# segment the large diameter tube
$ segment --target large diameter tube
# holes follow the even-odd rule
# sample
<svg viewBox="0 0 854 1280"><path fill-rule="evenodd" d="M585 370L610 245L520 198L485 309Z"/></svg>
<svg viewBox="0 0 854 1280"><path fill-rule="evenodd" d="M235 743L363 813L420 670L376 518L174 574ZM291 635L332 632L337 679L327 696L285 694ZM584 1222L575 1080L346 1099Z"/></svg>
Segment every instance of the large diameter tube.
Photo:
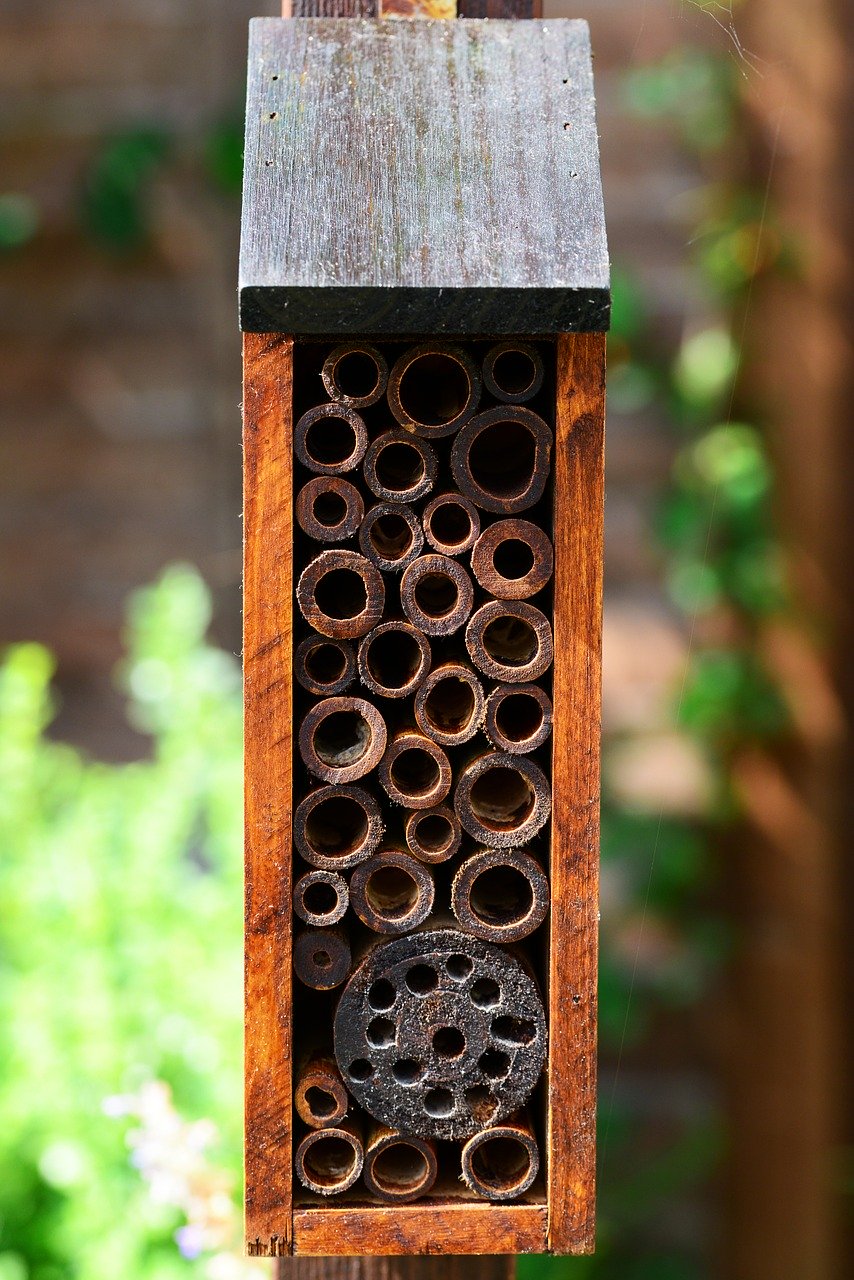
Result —
<svg viewBox="0 0 854 1280"><path fill-rule="evenodd" d="M462 1173L465 1183L473 1193L490 1201L501 1202L515 1200L533 1185L539 1170L539 1150L530 1122L526 1115L518 1115L504 1123L481 1131L467 1141L462 1149Z"/></svg>
<svg viewBox="0 0 854 1280"><path fill-rule="evenodd" d="M382 716L373 704L364 699L347 696L326 698L313 706L306 715L300 727L298 739L301 757L309 771L326 782L342 784L355 781L370 772L380 761L386 748L386 727Z"/></svg>
<svg viewBox="0 0 854 1280"><path fill-rule="evenodd" d="M453 912L462 927L484 940L504 944L518 941L530 935L543 923L549 908L549 884L541 866L529 855L518 850L486 850L465 859L458 869L453 880L451 899Z"/></svg>
<svg viewBox="0 0 854 1280"><path fill-rule="evenodd" d="M401 503L382 502L371 508L366 514L359 530L359 544L362 554L379 569L388 572L400 572L418 557L423 546L424 536L418 517L412 507Z"/></svg>
<svg viewBox="0 0 854 1280"><path fill-rule="evenodd" d="M475 611L466 627L465 643L473 663L489 678L506 683L527 683L542 676L552 663L554 654L551 625L543 612L525 601L490 601Z"/></svg>
<svg viewBox="0 0 854 1280"><path fill-rule="evenodd" d="M401 1133L384 1125L374 1123L369 1129L366 1146L363 1181L368 1191L384 1202L401 1204L411 1202L429 1193L436 1181L438 1165L435 1145L429 1140Z"/></svg>
<svg viewBox="0 0 854 1280"><path fill-rule="evenodd" d="M335 549L322 552L302 572L297 587L297 602L304 619L320 634L333 638L358 638L370 631L381 620L385 602L385 588L380 571L360 554L351 551Z"/></svg>
<svg viewBox="0 0 854 1280"><path fill-rule="evenodd" d="M415 719L420 729L434 741L444 746L460 745L473 737L482 725L485 712L485 697L478 677L469 667L457 662L447 662L431 670L417 691L414 704Z"/></svg>
<svg viewBox="0 0 854 1280"><path fill-rule="evenodd" d="M347 1092L331 1052L319 1052L309 1056L297 1073L294 1101L298 1115L310 1128L323 1129L339 1125L347 1115L349 1103Z"/></svg>
<svg viewBox="0 0 854 1280"><path fill-rule="evenodd" d="M481 586L492 595L501 599L521 600L536 594L550 581L553 570L553 548L550 540L543 530L529 521L517 517L495 522L481 534L474 546L471 562L473 574Z"/></svg>
<svg viewBox="0 0 854 1280"><path fill-rule="evenodd" d="M422 498L432 490L437 474L436 454L429 443L402 430L392 430L379 435L369 446L364 457L363 474L367 486L374 495L382 500L400 502L414 502Z"/></svg>
<svg viewBox="0 0 854 1280"><path fill-rule="evenodd" d="M331 785L321 787L311 792L298 805L294 815L293 832L297 851L306 862L323 870L340 871L354 866L370 857L378 847L382 838L384 827L377 801L371 794L359 786Z"/></svg>
<svg viewBox="0 0 854 1280"><path fill-rule="evenodd" d="M448 491L435 497L425 507L422 518L424 533L429 544L437 553L450 556L460 555L471 550L480 535L480 517L474 505L460 494Z"/></svg>
<svg viewBox="0 0 854 1280"><path fill-rule="evenodd" d="M395 735L388 747L379 767L380 781L392 801L409 809L431 808L444 800L450 790L452 779L450 762L443 748L416 730L403 730Z"/></svg>
<svg viewBox="0 0 854 1280"><path fill-rule="evenodd" d="M378 853L357 867L353 872L350 885L350 896L353 909L365 925L376 932L387 934L398 934L407 932L423 923L432 911L435 893L432 877L428 868L408 854L392 850Z"/></svg>
<svg viewBox="0 0 854 1280"><path fill-rule="evenodd" d="M485 510L504 515L514 515L531 507L543 496L549 476L553 434L540 416L525 408L499 406L479 414L464 426L454 441L451 453L451 469L459 489L476 505Z"/></svg>
<svg viewBox="0 0 854 1280"><path fill-rule="evenodd" d="M430 668L431 648L428 639L419 629L404 621L392 620L380 624L361 640L358 652L358 670L363 683L375 694L389 698L403 698L414 692L425 678Z"/></svg>
<svg viewBox="0 0 854 1280"><path fill-rule="evenodd" d="M450 435L469 419L477 407L481 392L481 376L470 357L461 347L426 343L407 350L393 365L388 381L388 402L394 416L405 429L425 438L436 438Z"/></svg>
<svg viewBox="0 0 854 1280"><path fill-rule="evenodd" d="M354 409L342 404L324 404L308 410L298 421L294 431L294 449L300 462L310 471L323 475L337 475L354 470L362 462L368 443L367 431L363 419Z"/></svg>
<svg viewBox="0 0 854 1280"><path fill-rule="evenodd" d="M410 622L430 636L445 636L453 634L467 622L473 605L474 593L470 577L461 564L444 555L430 554L419 557L406 568L402 577L400 590L402 606Z"/></svg>
<svg viewBox="0 0 854 1280"><path fill-rule="evenodd" d="M343 1121L336 1126L324 1129L315 1129L306 1134L298 1144L295 1156L295 1170L299 1180L308 1190L325 1197L341 1194L355 1184L362 1172L364 1161L364 1152L361 1127L352 1121Z"/></svg>
<svg viewBox="0 0 854 1280"><path fill-rule="evenodd" d="M546 692L538 684L502 684L493 689L486 702L485 733L490 742L500 751L516 754L532 752L546 742L552 730L553 714L552 703Z"/></svg>
<svg viewBox="0 0 854 1280"><path fill-rule="evenodd" d="M364 517L364 501L355 486L338 476L317 476L302 487L296 497L295 506L296 519L301 528L310 538L323 543L339 542L355 536Z"/></svg>
<svg viewBox="0 0 854 1280"><path fill-rule="evenodd" d="M548 820L551 809L551 796L549 783L544 773L529 757L497 752L491 752L474 759L462 771L454 795L454 807L465 830L487 848L500 849L518 847L530 841Z"/></svg>

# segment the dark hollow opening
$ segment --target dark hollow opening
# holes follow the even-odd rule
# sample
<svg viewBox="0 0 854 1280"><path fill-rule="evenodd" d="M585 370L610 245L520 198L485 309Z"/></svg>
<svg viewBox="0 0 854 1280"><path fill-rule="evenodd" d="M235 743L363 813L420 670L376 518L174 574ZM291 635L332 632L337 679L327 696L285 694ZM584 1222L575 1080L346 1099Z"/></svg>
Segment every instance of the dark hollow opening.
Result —
<svg viewBox="0 0 854 1280"><path fill-rule="evenodd" d="M505 615L497 618L489 623L484 630L482 640L484 650L498 664L510 667L519 667L527 665L536 657L539 651L539 642L535 629L526 621L511 615Z"/></svg>
<svg viewBox="0 0 854 1280"><path fill-rule="evenodd" d="M420 848L428 853L437 854L447 849L453 841L454 831L453 826L449 819L440 814L430 814L418 820L415 824L415 838Z"/></svg>
<svg viewBox="0 0 854 1280"><path fill-rule="evenodd" d="M408 523L398 514L393 512L377 517L370 526L368 535L372 546L377 555L388 561L395 561L404 557L413 545L413 533Z"/></svg>
<svg viewBox="0 0 854 1280"><path fill-rule="evenodd" d="M434 968L425 964L418 964L409 969L405 979L407 986L412 993L418 995L428 995L438 986L438 976Z"/></svg>
<svg viewBox="0 0 854 1280"><path fill-rule="evenodd" d="M311 914L318 916L325 916L333 913L337 907L339 899L338 894L334 887L327 882L317 880L306 887L303 894L303 903L306 910Z"/></svg>
<svg viewBox="0 0 854 1280"><path fill-rule="evenodd" d="M456 676L447 676L438 680L430 689L425 699L424 710L427 719L434 729L451 734L461 732L469 725L475 710L475 695L470 685Z"/></svg>
<svg viewBox="0 0 854 1280"><path fill-rule="evenodd" d="M365 584L360 574L350 569L333 569L323 575L316 584L314 598L318 609L328 618L344 620L356 617L364 612L367 602L367 594Z"/></svg>
<svg viewBox="0 0 854 1280"><path fill-rule="evenodd" d="M424 1109L432 1118L442 1118L452 1115L454 1111L454 1098L450 1090L442 1087L438 1087L428 1091L424 1098Z"/></svg>
<svg viewBox="0 0 854 1280"><path fill-rule="evenodd" d="M401 379L398 393L401 406L413 422L434 427L445 425L462 412L469 398L470 388L468 376L459 362L446 354L424 354L417 358L408 366Z"/></svg>
<svg viewBox="0 0 854 1280"><path fill-rule="evenodd" d="M466 1045L465 1035L457 1028L449 1026L439 1028L433 1033L432 1041L434 1049L441 1057L452 1058L457 1058L464 1052Z"/></svg>
<svg viewBox="0 0 854 1280"><path fill-rule="evenodd" d="M483 491L497 498L509 500L521 496L528 490L534 471L536 453L534 437L526 427L513 421L496 423L483 429L474 440L469 451L469 468L472 478Z"/></svg>
<svg viewBox="0 0 854 1280"><path fill-rule="evenodd" d="M438 572L427 572L416 581L413 592L415 601L422 613L429 617L437 618L446 616L452 612L457 605L459 594L457 585L447 574Z"/></svg>
<svg viewBox="0 0 854 1280"><path fill-rule="evenodd" d="M395 988L389 980L382 978L374 980L368 992L368 1002L372 1008L378 1011L383 1011L392 1007L395 1002L397 993Z"/></svg>
<svg viewBox="0 0 854 1280"><path fill-rule="evenodd" d="M394 492L404 493L416 488L425 475L425 466L423 458L416 448L403 442L395 442L387 445L378 452L375 462L375 471L377 479L384 489Z"/></svg>
<svg viewBox="0 0 854 1280"><path fill-rule="evenodd" d="M536 798L533 786L525 776L514 769L504 766L496 766L485 771L474 781L470 793L471 810L475 817L483 826L498 831L514 830L523 824L534 810Z"/></svg>
<svg viewBox="0 0 854 1280"><path fill-rule="evenodd" d="M444 546L453 547L463 544L471 536L472 528L471 518L467 510L455 501L446 501L437 506L430 517L430 530L435 539Z"/></svg>
<svg viewBox="0 0 854 1280"><path fill-rule="evenodd" d="M319 493L314 499L312 509L315 520L324 527L333 528L341 524L345 519L347 512L347 503L339 493L331 490L326 490Z"/></svg>
<svg viewBox="0 0 854 1280"><path fill-rule="evenodd" d="M419 1149L407 1142L394 1142L377 1154L372 1163L373 1179L380 1188L390 1194L411 1191L421 1186L429 1175L429 1165L425 1156Z"/></svg>
<svg viewBox="0 0 854 1280"><path fill-rule="evenodd" d="M344 419L332 416L318 418L308 429L305 438L305 447L307 455L319 464L327 466L338 465L347 461L354 454L356 447L356 435L352 426Z"/></svg>
<svg viewBox="0 0 854 1280"><path fill-rule="evenodd" d="M374 1017L367 1026L366 1035L368 1042L373 1048L381 1048L388 1047L394 1044L396 1037L396 1027L393 1021L385 1017Z"/></svg>
<svg viewBox="0 0 854 1280"><path fill-rule="evenodd" d="M534 566L534 553L528 543L520 539L512 538L507 538L497 544L492 557L494 567L497 573L506 580L515 581L524 579Z"/></svg>
<svg viewBox="0 0 854 1280"><path fill-rule="evenodd" d="M379 372L375 360L367 352L353 351L341 356L335 364L333 371L333 383L341 394L355 399L367 397L375 392L379 383Z"/></svg>
<svg viewBox="0 0 854 1280"><path fill-rule="evenodd" d="M352 1145L345 1140L336 1136L325 1135L318 1138L305 1152L303 1159L305 1169L312 1181L318 1185L330 1187L336 1186L347 1179L352 1172L356 1163L356 1153Z"/></svg>
<svg viewBox="0 0 854 1280"><path fill-rule="evenodd" d="M494 979L487 977L483 977L476 980L470 991L471 1002L479 1008L487 1010L495 1007L499 1004L501 997L500 987Z"/></svg>
<svg viewBox="0 0 854 1280"><path fill-rule="evenodd" d="M422 747L411 747L401 752L393 761L390 768L391 781L402 796L421 797L433 791L440 779L440 768L435 759Z"/></svg>
<svg viewBox="0 0 854 1280"><path fill-rule="evenodd" d="M395 1062L392 1067L392 1074L399 1084L410 1085L416 1083L423 1074L423 1066L418 1060L411 1058L404 1058Z"/></svg>
<svg viewBox="0 0 854 1280"><path fill-rule="evenodd" d="M332 959L327 950L319 949L312 954L312 962L315 968L322 971L328 970L332 965Z"/></svg>
<svg viewBox="0 0 854 1280"><path fill-rule="evenodd" d="M334 643L320 643L312 648L305 654L304 663L305 671L312 680L319 685L331 685L338 681L344 674L347 665L345 652Z"/></svg>
<svg viewBox="0 0 854 1280"><path fill-rule="evenodd" d="M319 760L328 766L336 768L345 768L358 762L370 748L373 736L370 724L358 711L345 710L330 713L315 728L313 739L314 750Z"/></svg>
<svg viewBox="0 0 854 1280"><path fill-rule="evenodd" d="M369 905L377 915L386 919L398 919L408 914L417 906L419 899L419 887L412 875L402 868L392 865L377 868L368 878L365 887L365 896Z"/></svg>
<svg viewBox="0 0 854 1280"><path fill-rule="evenodd" d="M368 832L368 815L360 803L352 797L344 795L321 800L312 808L305 821L305 837L308 844L316 853L331 857L344 856L354 853L363 844Z"/></svg>
<svg viewBox="0 0 854 1280"><path fill-rule="evenodd" d="M450 956L446 962L446 969L449 975L456 981L462 981L469 976L473 967L473 962L468 956L461 954L455 954Z"/></svg>
<svg viewBox="0 0 854 1280"><path fill-rule="evenodd" d="M494 1114L498 1105L498 1100L489 1088L483 1085L474 1085L465 1090L464 1097L467 1106L476 1120L483 1125L487 1124Z"/></svg>
<svg viewBox="0 0 854 1280"><path fill-rule="evenodd" d="M383 632L368 642L365 661L372 677L381 688L398 690L406 688L418 676L423 662L422 651L415 637L410 632L390 630Z"/></svg>
<svg viewBox="0 0 854 1280"><path fill-rule="evenodd" d="M506 695L499 703L495 713L496 725L501 735L509 742L521 743L533 738L542 727L544 716L543 708L534 696L527 693L515 693Z"/></svg>
<svg viewBox="0 0 854 1280"><path fill-rule="evenodd" d="M351 1078L358 1082L366 1082L373 1074L373 1065L366 1059L360 1059L353 1060L348 1068L348 1073Z"/></svg>
<svg viewBox="0 0 854 1280"><path fill-rule="evenodd" d="M485 1076L491 1079L501 1079L507 1076L510 1069L511 1061L509 1055L502 1051L494 1049L488 1049L478 1058L478 1066Z"/></svg>
<svg viewBox="0 0 854 1280"><path fill-rule="evenodd" d="M536 1037L536 1028L532 1021L511 1015L503 1015L494 1018L491 1025L491 1033L497 1040L516 1045L530 1044Z"/></svg>
<svg viewBox="0 0 854 1280"><path fill-rule="evenodd" d="M334 1115L337 1109L336 1098L328 1091L316 1086L310 1086L305 1093L305 1100L311 1115L318 1119L326 1119Z"/></svg>
<svg viewBox="0 0 854 1280"><path fill-rule="evenodd" d="M485 1140L471 1155L471 1168L475 1177L482 1185L506 1190L519 1185L529 1173L531 1161L529 1152L523 1143L516 1139L508 1136L499 1136Z"/></svg>
<svg viewBox="0 0 854 1280"><path fill-rule="evenodd" d="M495 384L508 395L522 395L531 388L535 380L537 371L534 361L526 352L518 350L506 350L498 355L493 363L492 374Z"/></svg>
<svg viewBox="0 0 854 1280"><path fill-rule="evenodd" d="M512 865L498 865L485 870L475 878L470 890L469 899L473 913L487 925L505 925L522 921L529 915L534 903L533 889L527 877Z"/></svg>

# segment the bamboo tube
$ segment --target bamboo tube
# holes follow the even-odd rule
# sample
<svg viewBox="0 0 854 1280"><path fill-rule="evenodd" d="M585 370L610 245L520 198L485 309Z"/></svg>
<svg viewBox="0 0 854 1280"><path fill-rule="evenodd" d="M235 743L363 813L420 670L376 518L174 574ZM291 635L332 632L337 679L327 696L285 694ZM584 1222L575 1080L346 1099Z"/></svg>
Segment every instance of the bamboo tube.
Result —
<svg viewBox="0 0 854 1280"><path fill-rule="evenodd" d="M350 898L354 911L366 926L378 933L389 934L403 933L419 926L427 919L433 907L435 892L432 876L428 868L408 854L393 850L384 850L359 865L352 874L350 886Z"/></svg>
<svg viewBox="0 0 854 1280"><path fill-rule="evenodd" d="M366 484L373 494L383 501L415 502L431 491L435 482L437 470L436 456L430 444L402 430L390 430L377 437L369 446L364 458L363 473Z"/></svg>
<svg viewBox="0 0 854 1280"><path fill-rule="evenodd" d="M384 502L376 505L367 512L359 530L359 546L364 556L380 569L389 572L400 572L418 557L423 546L424 537L420 522L414 510L405 504Z"/></svg>
<svg viewBox="0 0 854 1280"><path fill-rule="evenodd" d="M466 628L465 639L468 651L476 667L491 679L508 683L527 683L543 675L553 662L553 643L550 623L542 611L526 602L490 601L473 614Z"/></svg>
<svg viewBox="0 0 854 1280"><path fill-rule="evenodd" d="M322 696L330 696L343 693L352 683L356 675L356 655L352 645L345 641L313 635L305 639L297 646L294 657L294 671L297 681L310 693Z"/></svg>
<svg viewBox="0 0 854 1280"><path fill-rule="evenodd" d="M443 493L433 498L425 508L422 518L424 533L428 542L437 553L450 556L460 555L472 549L480 533L480 518L476 508L469 500L456 493Z"/></svg>
<svg viewBox="0 0 854 1280"><path fill-rule="evenodd" d="M338 476L317 476L302 487L296 497L295 506L296 519L303 531L314 540L325 543L343 541L355 535L364 517L364 502L357 489L349 482Z"/></svg>
<svg viewBox="0 0 854 1280"><path fill-rule="evenodd" d="M504 944L518 941L528 936L543 923L549 908L549 884L541 866L529 855L518 850L485 850L465 859L457 870L452 884L451 901L453 912L462 927L486 941Z"/></svg>
<svg viewBox="0 0 854 1280"><path fill-rule="evenodd" d="M360 1126L348 1119L331 1128L310 1130L298 1144L295 1157L295 1170L302 1185L312 1192L325 1197L339 1194L353 1186L361 1174L364 1162L364 1150Z"/></svg>
<svg viewBox="0 0 854 1280"><path fill-rule="evenodd" d="M385 752L387 738L385 722L377 708L367 700L348 696L337 696L321 700L310 709L300 726L298 738L300 754L310 772L328 783L346 783L355 781L369 773L379 762Z"/></svg>
<svg viewBox="0 0 854 1280"><path fill-rule="evenodd" d="M474 546L471 559L472 572L481 586L493 596L503 599L521 600L533 595L542 589L553 576L553 548L547 534L537 526L523 519L512 518L495 522L481 534Z"/></svg>
<svg viewBox="0 0 854 1280"><path fill-rule="evenodd" d="M424 343L409 349L395 363L389 376L388 389L388 402L394 416L403 428L425 438L437 438L450 435L465 423L476 410L481 394L481 376L469 355L461 347L429 343Z"/></svg>
<svg viewBox="0 0 854 1280"><path fill-rule="evenodd" d="M427 637L415 627L404 621L393 620L380 624L361 640L358 652L358 669L362 681L374 694L391 698L403 698L414 692L429 671L431 659L431 648Z"/></svg>
<svg viewBox="0 0 854 1280"><path fill-rule="evenodd" d="M429 636L446 636L454 633L466 622L470 614L474 598L472 583L466 571L459 563L443 555L429 554L414 560L404 572L400 589L401 601L406 617Z"/></svg>
<svg viewBox="0 0 854 1280"><path fill-rule="evenodd" d="M326 390L331 399L355 409L369 406L380 400L385 392L388 379L388 368L386 360L377 348L370 344L362 342L348 342L335 347L324 362L321 375Z"/></svg>
<svg viewBox="0 0 854 1280"><path fill-rule="evenodd" d="M414 703L415 719L421 731L434 741L444 746L460 745L473 737L484 722L485 699L482 687L474 671L459 662L446 662L431 670L417 691Z"/></svg>
<svg viewBox="0 0 854 1280"><path fill-rule="evenodd" d="M308 794L298 805L294 815L293 830L296 849L306 862L323 870L341 871L354 866L370 857L381 843L384 827L377 802L366 790L357 786L322 786Z"/></svg>
<svg viewBox="0 0 854 1280"><path fill-rule="evenodd" d="M405 824L405 835L407 846L415 857L428 864L435 864L447 861L458 852L463 837L458 817L447 805L438 805L428 809L416 810L408 814Z"/></svg>
<svg viewBox="0 0 854 1280"><path fill-rule="evenodd" d="M309 471L323 475L338 475L354 470L362 462L368 443L367 431L363 419L355 410L345 405L332 403L317 406L304 413L294 428L294 449L299 460Z"/></svg>
<svg viewBox="0 0 854 1280"><path fill-rule="evenodd" d="M497 343L488 351L483 364L483 379L486 390L497 399L504 402L518 404L533 398L541 388L544 376L543 361L538 351L531 344L514 340Z"/></svg>
<svg viewBox="0 0 854 1280"><path fill-rule="evenodd" d="M341 984L348 976L351 966L351 949L347 935L340 927L319 929L307 928L295 938L293 954L294 972L303 984L316 990L331 990Z"/></svg>
<svg viewBox="0 0 854 1280"><path fill-rule="evenodd" d="M368 1191L384 1202L401 1204L411 1202L429 1193L437 1179L438 1165L435 1145L429 1140L401 1133L382 1124L373 1123L368 1130L362 1179Z"/></svg>
<svg viewBox="0 0 854 1280"><path fill-rule="evenodd" d="M454 441L451 452L451 469L458 488L481 509L505 515L514 515L532 506L543 496L549 476L553 434L540 416L523 407L497 406L478 415L465 425Z"/></svg>
<svg viewBox="0 0 854 1280"><path fill-rule="evenodd" d="M489 849L505 849L524 845L545 825L551 811L551 797L549 783L544 773L529 757L497 752L490 752L475 758L462 771L455 791L454 807L465 830Z"/></svg>
<svg viewBox="0 0 854 1280"><path fill-rule="evenodd" d="M322 1129L337 1126L347 1115L349 1099L338 1068L330 1051L310 1054L298 1071L294 1097L295 1107L300 1118L311 1128Z"/></svg>
<svg viewBox="0 0 854 1280"><path fill-rule="evenodd" d="M551 700L542 688L535 684L513 685L504 684L496 687L490 694L486 702L485 732L488 739L500 751L514 754L531 752L541 746L548 738L552 729L553 713Z"/></svg>
<svg viewBox="0 0 854 1280"><path fill-rule="evenodd" d="M362 556L352 551L335 549L323 552L309 563L300 576L296 592L298 605L303 616L310 625L322 635L334 638L356 638L365 634L381 620L385 601L385 587L379 570Z"/></svg>
<svg viewBox="0 0 854 1280"><path fill-rule="evenodd" d="M467 1186L475 1194L491 1201L509 1201L517 1198L531 1187L539 1172L539 1154L537 1142L527 1115L520 1114L503 1123L477 1133L464 1144L462 1151L462 1175Z"/></svg>
<svg viewBox="0 0 854 1280"><path fill-rule="evenodd" d="M380 781L391 799L409 809L431 808L443 801L449 792L452 779L451 768L447 756L441 747L416 730L406 729L396 733L388 746L379 768Z"/></svg>
<svg viewBox="0 0 854 1280"><path fill-rule="evenodd" d="M293 911L308 925L319 928L336 924L344 917L349 903L349 890L346 880L336 872L325 870L313 870L300 877L294 885L293 896Z"/></svg>

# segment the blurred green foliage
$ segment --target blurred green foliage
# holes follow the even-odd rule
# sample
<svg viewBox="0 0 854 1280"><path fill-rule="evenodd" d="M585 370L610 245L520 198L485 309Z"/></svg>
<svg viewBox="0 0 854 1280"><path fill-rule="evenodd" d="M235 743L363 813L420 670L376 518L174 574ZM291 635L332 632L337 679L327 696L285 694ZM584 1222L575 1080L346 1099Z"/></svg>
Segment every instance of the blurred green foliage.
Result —
<svg viewBox="0 0 854 1280"><path fill-rule="evenodd" d="M147 238L149 226L148 192L151 180L170 153L170 136L163 130L156 127L125 131L108 140L93 158L85 177L81 198L81 215L85 229L95 242L115 251L126 252L139 248Z"/></svg>

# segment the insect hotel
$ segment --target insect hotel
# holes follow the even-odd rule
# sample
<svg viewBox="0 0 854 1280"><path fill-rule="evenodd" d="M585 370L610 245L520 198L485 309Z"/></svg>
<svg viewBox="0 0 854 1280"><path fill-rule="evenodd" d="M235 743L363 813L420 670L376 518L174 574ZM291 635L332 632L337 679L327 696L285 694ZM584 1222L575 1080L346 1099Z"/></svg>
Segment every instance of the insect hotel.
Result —
<svg viewBox="0 0 854 1280"><path fill-rule="evenodd" d="M592 1250L594 1213L595 1032L604 354L610 295L588 36L583 21L390 21L349 19L258 19L251 26L240 294L244 338L246 817L246 1191L248 1248L253 1254L580 1253Z"/></svg>

